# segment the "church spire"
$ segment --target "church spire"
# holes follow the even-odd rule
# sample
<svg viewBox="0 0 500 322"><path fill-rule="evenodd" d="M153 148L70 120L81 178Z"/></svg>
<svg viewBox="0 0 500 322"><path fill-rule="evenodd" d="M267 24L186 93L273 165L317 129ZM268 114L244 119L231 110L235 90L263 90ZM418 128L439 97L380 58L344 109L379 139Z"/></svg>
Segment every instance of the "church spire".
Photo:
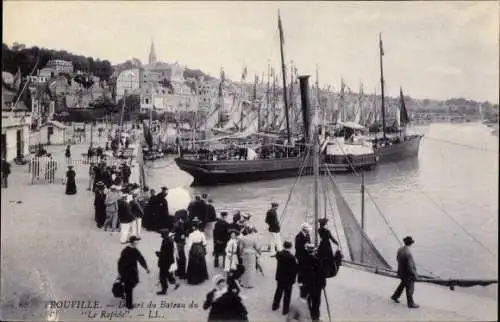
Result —
<svg viewBox="0 0 500 322"><path fill-rule="evenodd" d="M157 61L157 57L155 51L154 42L155 41L151 40L151 44L149 56L149 65L155 65Z"/></svg>

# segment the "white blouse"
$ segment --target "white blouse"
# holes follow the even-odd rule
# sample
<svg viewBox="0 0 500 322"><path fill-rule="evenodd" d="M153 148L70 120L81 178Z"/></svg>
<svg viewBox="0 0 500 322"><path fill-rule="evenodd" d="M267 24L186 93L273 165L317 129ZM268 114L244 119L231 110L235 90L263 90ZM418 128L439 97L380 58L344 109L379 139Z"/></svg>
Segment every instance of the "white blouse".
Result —
<svg viewBox="0 0 500 322"><path fill-rule="evenodd" d="M206 246L207 242L206 243L206 238L204 233L198 230L196 230L189 234L186 244L188 253L192 245L192 244L201 242L203 246Z"/></svg>

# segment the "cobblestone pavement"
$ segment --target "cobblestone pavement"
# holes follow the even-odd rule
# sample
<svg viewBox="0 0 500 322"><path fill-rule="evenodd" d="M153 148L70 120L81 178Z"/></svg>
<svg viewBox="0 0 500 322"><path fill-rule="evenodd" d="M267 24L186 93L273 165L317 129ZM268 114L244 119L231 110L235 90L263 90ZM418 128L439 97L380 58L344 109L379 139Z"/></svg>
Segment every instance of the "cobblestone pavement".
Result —
<svg viewBox="0 0 500 322"><path fill-rule="evenodd" d="M161 241L159 234L146 231L138 246L145 257L151 270L150 276L140 268L140 283L134 293L135 302L144 305L131 311L119 309L120 301L111 295L111 286L116 276L116 265L122 246L117 235L97 229L93 220L92 193L85 190L88 178L86 173L78 174L78 195L68 196L64 194L64 186L60 184L26 185L23 181L23 167L13 166L8 189L2 189L1 236L1 320L34 320L58 320L152 320L156 316L162 316L161 320L180 321L205 321L208 313L201 308L206 293L212 289L210 280L196 287L183 284L178 290L169 292L168 296L157 296L157 264L154 252L159 249ZM442 320L495 320L497 316L496 301L432 285L416 284L415 299L422 307L417 310L407 310L404 298L399 305L392 303L389 297L397 285L397 280L342 267L337 277L328 281L327 294L332 320L338 321L385 320L415 321ZM274 276L275 260L264 254L261 263L265 273L265 277L260 277L255 288L243 290L244 301L251 321L283 321L284 317L270 309L275 285ZM46 309L46 301L87 300L98 301L100 309ZM213 266L211 257L207 256L210 277L219 272ZM327 308L323 299L322 307L322 321L328 321ZM292 296L296 297L298 292L296 287ZM212 247L209 241L209 254ZM267 236L263 233L263 241Z"/></svg>

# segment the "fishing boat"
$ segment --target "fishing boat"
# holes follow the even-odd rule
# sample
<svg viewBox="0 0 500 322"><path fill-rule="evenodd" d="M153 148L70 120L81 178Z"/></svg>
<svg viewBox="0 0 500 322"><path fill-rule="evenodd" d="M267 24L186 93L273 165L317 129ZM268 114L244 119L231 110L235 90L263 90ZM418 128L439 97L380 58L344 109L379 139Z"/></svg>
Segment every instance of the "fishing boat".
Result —
<svg viewBox="0 0 500 322"><path fill-rule="evenodd" d="M411 134L407 133L407 127L410 122L405 102L402 87L400 90L400 103L396 120L396 126L388 129L386 122L386 112L384 96L383 58L384 54L383 45L381 35L379 35L381 86L381 130L382 138L378 134L368 140L373 146L380 162L391 162L410 157L417 157L420 145L423 135L419 134ZM376 131L380 130L377 125Z"/></svg>
<svg viewBox="0 0 500 322"><path fill-rule="evenodd" d="M286 80L286 72L283 47L283 29L280 17L278 13L278 28L280 36L280 45L283 88L284 115L286 127L286 139L282 142L262 143L256 150L232 144L232 151L225 151L223 157L218 157L213 153L183 154L175 159L177 166L182 170L188 173L194 178L193 185L212 185L250 181L265 180L295 176L299 173L306 175L312 174L312 163L308 160L303 144L292 144L292 135L290 130L288 96ZM372 146L359 146L356 151L347 156L343 153L335 158L336 149L331 146L339 146L338 142L325 141L321 156L321 171L351 171L351 165L358 169L363 168L370 169L377 165L377 157ZM254 132L259 132L259 117L256 117L257 125L253 132L237 133L224 137L224 140L229 140L244 136L249 137L264 136ZM307 124L314 116L308 111L302 110L303 124ZM301 140L306 140L309 135L309 129L304 125L304 135ZM305 96L301 96L301 100L308 100L308 91L304 89Z"/></svg>

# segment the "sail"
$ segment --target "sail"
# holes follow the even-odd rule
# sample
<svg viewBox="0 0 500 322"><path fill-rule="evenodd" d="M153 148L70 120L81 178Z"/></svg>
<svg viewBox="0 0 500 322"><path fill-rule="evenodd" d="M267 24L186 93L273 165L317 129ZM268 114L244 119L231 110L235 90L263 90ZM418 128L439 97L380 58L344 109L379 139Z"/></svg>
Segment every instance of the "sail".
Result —
<svg viewBox="0 0 500 322"><path fill-rule="evenodd" d="M341 194L340 190L332 178L330 177L335 197L336 203L346 238L351 259L354 262L365 264L374 267L382 269L391 270L392 268L376 248L364 231L362 229L349 206L344 198Z"/></svg>
<svg viewBox="0 0 500 322"><path fill-rule="evenodd" d="M400 88L400 103L399 114L398 121L399 121L401 126L404 126L410 122L404 99L402 88Z"/></svg>

